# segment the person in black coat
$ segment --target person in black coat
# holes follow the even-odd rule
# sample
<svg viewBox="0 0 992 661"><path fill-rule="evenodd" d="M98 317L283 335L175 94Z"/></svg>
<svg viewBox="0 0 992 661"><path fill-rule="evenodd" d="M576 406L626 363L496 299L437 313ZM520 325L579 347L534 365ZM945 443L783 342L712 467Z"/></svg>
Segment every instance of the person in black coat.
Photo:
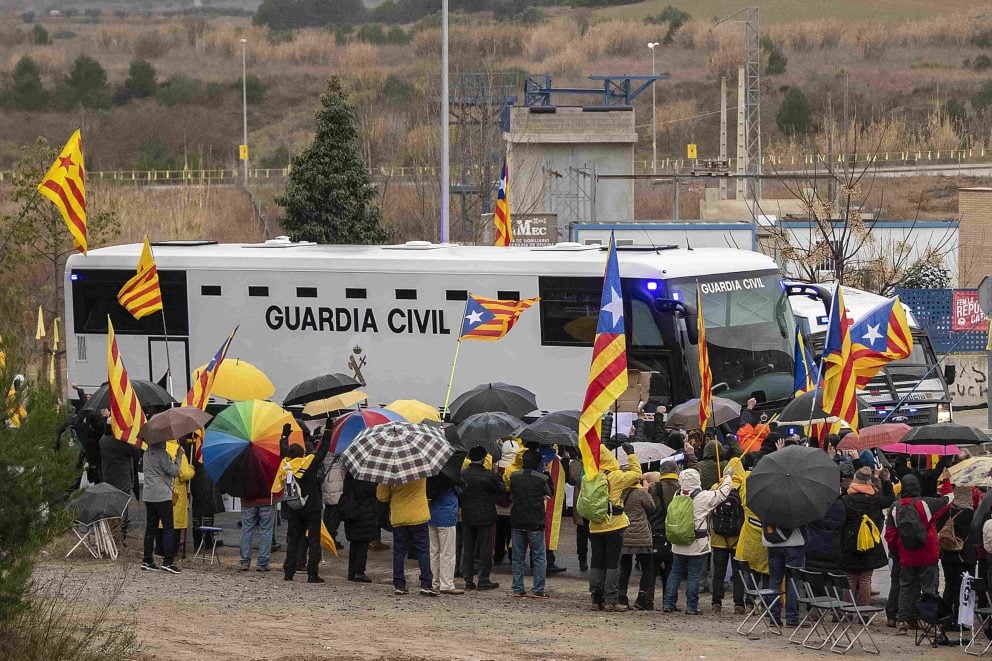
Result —
<svg viewBox="0 0 992 661"><path fill-rule="evenodd" d="M284 502L282 512L288 524L286 559L284 563L284 579L288 581L293 580L300 554L300 545L308 544L308 561L307 565L308 583L325 583L318 573L321 558L320 541L322 504L321 483L320 477L322 462L328 451L331 438L330 430L326 430L317 450L306 468L296 471L295 478L299 485L301 495L305 502L301 508L294 509ZM298 459L304 457L304 450L300 445L289 445L289 437L293 429L286 423L280 441L280 459Z"/></svg>
<svg viewBox="0 0 992 661"><path fill-rule="evenodd" d="M338 511L344 522L345 535L350 545L349 550L347 579L354 582L371 583L371 579L366 574L367 560L369 543L380 539L380 534L375 483L356 479L346 472L343 484L343 490L339 500Z"/></svg>
<svg viewBox="0 0 992 661"><path fill-rule="evenodd" d="M844 518L840 533L840 568L847 574L852 593L858 605L868 605L871 594L871 580L873 571L888 565L888 558L881 540L865 551L858 551L858 536L866 515L873 522L881 535L884 525L884 510L892 504L895 498L888 470L882 469L879 473L881 492L873 485L873 470L868 466L857 469L853 482L841 500L844 507Z"/></svg>
<svg viewBox="0 0 992 661"><path fill-rule="evenodd" d="M838 572L841 552L841 546L839 534L845 517L844 506L838 497L821 519L807 525L805 568L816 571Z"/></svg>
<svg viewBox="0 0 992 661"><path fill-rule="evenodd" d="M461 476L465 486L460 496L463 542L461 562L461 568L466 590L491 590L499 587L498 583L492 582L490 578L493 555L493 532L497 517L496 504L504 492L503 480L493 471L486 469L484 464L487 453L483 447L473 447L468 451L469 465L462 470ZM478 585L474 581L478 559Z"/></svg>
<svg viewBox="0 0 992 661"><path fill-rule="evenodd" d="M953 520L954 533L963 544L963 548L957 551L941 548L940 559L945 588L942 597L957 613L963 571L967 571L976 576L975 563L976 565L975 539L969 535L974 514L972 487L954 487L954 499L949 508L935 522L935 529L940 532L947 522Z"/></svg>

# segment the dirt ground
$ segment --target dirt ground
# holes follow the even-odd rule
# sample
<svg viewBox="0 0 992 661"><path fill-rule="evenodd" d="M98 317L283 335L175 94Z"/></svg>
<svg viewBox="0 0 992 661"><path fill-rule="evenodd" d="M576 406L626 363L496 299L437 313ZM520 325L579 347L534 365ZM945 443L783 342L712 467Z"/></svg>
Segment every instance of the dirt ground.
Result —
<svg viewBox="0 0 992 661"><path fill-rule="evenodd" d="M511 598L508 564L493 569L499 590L435 598L420 597L415 590L400 598L391 593L391 551L370 553L369 572L374 584L356 584L345 581L346 557L326 557L320 571L328 583L310 586L299 574L294 582L284 582L281 571L240 573L233 543L221 550L221 565L184 561L181 576L141 572L135 538L118 563L73 557L70 561L52 560L38 567L38 580L63 579L70 587L83 585L95 602L119 584L114 608L136 629L141 645L140 661L175 659L190 661L208 660L481 659L733 658L741 661L825 657L830 653L809 651L767 633L749 639L734 633L741 616L733 615L728 594L723 615L711 614L708 595L701 595L702 616L640 612L613 614L590 611L586 581L575 566L573 528L566 522L559 556L569 572L548 579L549 602ZM915 647L911 637L896 637L880 617L872 629L886 658L964 658L962 649ZM407 573L411 587L416 585L416 563L408 562ZM62 558L67 539L51 550L51 558ZM272 566L282 565L283 553L275 552Z"/></svg>

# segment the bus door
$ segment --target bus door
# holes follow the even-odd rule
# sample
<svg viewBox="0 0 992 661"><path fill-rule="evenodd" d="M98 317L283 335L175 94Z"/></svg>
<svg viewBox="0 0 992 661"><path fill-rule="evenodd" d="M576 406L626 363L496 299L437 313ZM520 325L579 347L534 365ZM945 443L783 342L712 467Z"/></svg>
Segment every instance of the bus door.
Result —
<svg viewBox="0 0 992 661"><path fill-rule="evenodd" d="M190 387L190 377L191 369L197 366L189 365L189 349L188 338L177 338L169 337L167 342L165 336L148 336L148 373L147 380L162 384L168 389L168 379L165 378L171 363L172 379L172 394L176 399L181 401Z"/></svg>

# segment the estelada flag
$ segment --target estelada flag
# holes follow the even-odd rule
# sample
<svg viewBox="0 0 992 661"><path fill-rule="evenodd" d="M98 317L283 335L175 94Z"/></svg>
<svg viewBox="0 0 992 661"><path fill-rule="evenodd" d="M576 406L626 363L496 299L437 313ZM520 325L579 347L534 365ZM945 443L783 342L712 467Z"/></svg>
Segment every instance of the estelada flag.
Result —
<svg viewBox="0 0 992 661"><path fill-rule="evenodd" d="M710 416L712 401L713 375L710 366L705 330L705 323L702 303L701 292L697 287L697 315L698 349L699 356L698 360L701 385L699 400L699 421L701 431L705 433Z"/></svg>
<svg viewBox="0 0 992 661"><path fill-rule="evenodd" d="M604 415L628 387L624 308L620 275L614 237L611 233L601 301L586 394L579 421L579 443L586 478L590 478L599 473L602 419Z"/></svg>
<svg viewBox="0 0 992 661"><path fill-rule="evenodd" d="M118 302L137 320L163 309L162 296L157 268L151 249L149 241L146 236L137 267L137 274L126 282L119 292L117 298Z"/></svg>
<svg viewBox="0 0 992 661"><path fill-rule="evenodd" d="M37 188L40 194L52 201L59 210L73 238L74 245L85 255L87 251L87 225L84 158L80 131L76 129Z"/></svg>
<svg viewBox="0 0 992 661"><path fill-rule="evenodd" d="M835 289L821 364L821 376L823 380L823 393L822 398L823 410L830 416L835 416L845 421L854 429L858 429L858 406L856 394L857 384L850 330L852 324L847 314L844 302L842 288L838 285Z"/></svg>
<svg viewBox="0 0 992 661"><path fill-rule="evenodd" d="M108 314L108 354L107 358L110 419L113 437L142 449L146 445L137 437L146 420L145 416L120 354L111 320Z"/></svg>
<svg viewBox="0 0 992 661"><path fill-rule="evenodd" d="M520 300L503 300L486 298L469 294L467 301L459 339L496 341L505 336L513 327L521 314L539 301L539 297Z"/></svg>
<svg viewBox="0 0 992 661"><path fill-rule="evenodd" d="M511 214L509 204L509 176L507 155L504 154L494 214L495 234L495 246L510 247L512 240L512 233Z"/></svg>
<svg viewBox="0 0 992 661"><path fill-rule="evenodd" d="M863 389L873 377L889 362L907 358L911 355L914 342L904 307L898 296L881 303L850 327L851 345L851 355L854 365L858 387Z"/></svg>

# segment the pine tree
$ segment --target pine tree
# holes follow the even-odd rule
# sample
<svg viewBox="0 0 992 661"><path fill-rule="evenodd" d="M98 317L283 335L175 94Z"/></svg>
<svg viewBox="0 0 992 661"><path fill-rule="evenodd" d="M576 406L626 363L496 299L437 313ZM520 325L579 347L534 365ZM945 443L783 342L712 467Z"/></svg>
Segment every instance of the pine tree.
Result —
<svg viewBox="0 0 992 661"><path fill-rule="evenodd" d="M794 87L788 90L776 116L777 127L785 134L790 135L806 135L813 129L813 110L810 100L801 89Z"/></svg>
<svg viewBox="0 0 992 661"><path fill-rule="evenodd" d="M376 194L366 165L360 155L360 145L355 124L355 114L339 79L332 76L321 99L322 109L316 114L316 133L312 144L293 160L285 193L275 201L286 210L281 225L293 239L327 243L364 244L382 243L389 238L389 233L382 227L380 209L373 203Z"/></svg>
<svg viewBox="0 0 992 661"><path fill-rule="evenodd" d="M51 96L44 88L37 64L28 56L23 56L16 65L12 74L12 83L5 100L6 104L13 108L23 110L39 110L48 105Z"/></svg>
<svg viewBox="0 0 992 661"><path fill-rule="evenodd" d="M111 108L112 96L107 83L107 74L103 67L93 58L86 54L82 54L77 57L69 74L65 79L58 92L58 102L65 109L71 109L77 106L97 110Z"/></svg>

